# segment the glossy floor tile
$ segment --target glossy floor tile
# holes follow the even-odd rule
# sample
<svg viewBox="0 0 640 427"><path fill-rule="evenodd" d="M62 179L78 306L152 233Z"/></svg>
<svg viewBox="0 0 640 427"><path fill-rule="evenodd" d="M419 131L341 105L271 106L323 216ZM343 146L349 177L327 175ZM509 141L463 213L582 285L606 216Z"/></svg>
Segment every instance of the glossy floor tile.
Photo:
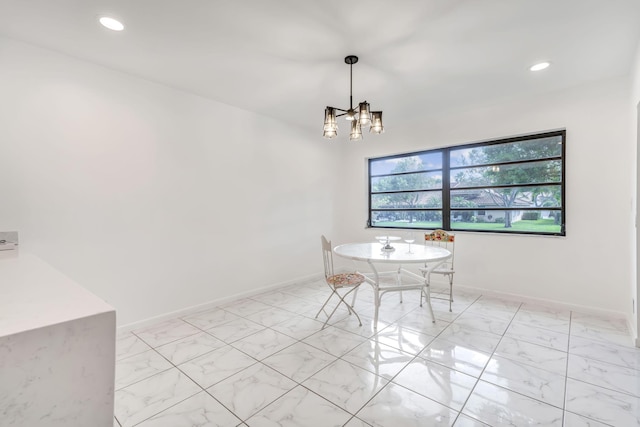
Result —
<svg viewBox="0 0 640 427"><path fill-rule="evenodd" d="M359 291L355 306L363 324L341 307L323 330L324 314L316 315L330 291L322 281L306 281L118 335L114 427L297 427L387 427L434 426L478 427L511 425L578 426L640 426L640 349L633 347L625 320L464 291L456 292L450 313L448 301L434 300L435 324L426 306L420 307L417 292L383 298L377 326L373 321L373 293L365 286Z"/></svg>
<svg viewBox="0 0 640 427"><path fill-rule="evenodd" d="M181 427L204 426L235 427L240 424L240 419L219 402L208 394L203 391L157 414L138 425L141 427Z"/></svg>
<svg viewBox="0 0 640 427"><path fill-rule="evenodd" d="M550 405L537 400L492 384L480 380L462 410L464 414L490 425L526 426L539 425L561 427L563 422L563 409Z"/></svg>
<svg viewBox="0 0 640 427"><path fill-rule="evenodd" d="M456 411L419 394L394 383L390 383L367 404L356 416L373 427L397 427L450 426L458 415Z"/></svg>
<svg viewBox="0 0 640 427"><path fill-rule="evenodd" d="M391 381L395 383L453 409L459 411L465 403L474 387L477 382L477 378L435 363L420 359L416 359L405 368Z"/></svg>
<svg viewBox="0 0 640 427"><path fill-rule="evenodd" d="M200 333L157 347L155 350L167 359L167 360L175 365L181 364L194 358L202 355L218 348L226 346L224 342L205 332Z"/></svg>
<svg viewBox="0 0 640 427"><path fill-rule="evenodd" d="M562 409L565 392L565 376L553 373L533 366L520 363L504 358L495 355L490 361L480 379L493 384L557 407Z"/></svg>
<svg viewBox="0 0 640 427"><path fill-rule="evenodd" d="M342 357L342 359L354 365L367 370L379 376L389 379L394 377L409 363L414 359L414 355L402 351L390 346L381 343L372 339L361 344Z"/></svg>
<svg viewBox="0 0 640 427"><path fill-rule="evenodd" d="M239 372L207 389L207 392L240 418L247 419L295 387L297 383L264 364L257 363Z"/></svg>
<svg viewBox="0 0 640 427"><path fill-rule="evenodd" d="M633 396L576 380L569 377L567 381L566 402L566 410L609 425L616 426L635 426L640 425L640 399Z"/></svg>
<svg viewBox="0 0 640 427"><path fill-rule="evenodd" d="M567 358L568 356L566 352L508 337L503 337L494 354L514 361L542 369L562 375L566 375L567 369Z"/></svg>
<svg viewBox="0 0 640 427"><path fill-rule="evenodd" d="M443 338L435 338L419 355L419 357L448 367L477 378L481 375L491 356L489 353L476 350L463 344L458 344L448 341Z"/></svg>
<svg viewBox="0 0 640 427"><path fill-rule="evenodd" d="M122 360L116 365L115 380L115 390L117 390L149 377L155 374L174 367L171 363L154 350L151 349L147 351Z"/></svg>
<svg viewBox="0 0 640 427"><path fill-rule="evenodd" d="M340 359L334 362L305 381L302 385L350 413L354 414L359 410L387 384L388 380ZM341 382L335 382L336 378L341 378Z"/></svg>
<svg viewBox="0 0 640 427"><path fill-rule="evenodd" d="M271 427L275 426L298 427L334 427L342 426L351 419L351 415L337 406L313 392L302 386L298 386L249 419L246 424L253 427Z"/></svg>

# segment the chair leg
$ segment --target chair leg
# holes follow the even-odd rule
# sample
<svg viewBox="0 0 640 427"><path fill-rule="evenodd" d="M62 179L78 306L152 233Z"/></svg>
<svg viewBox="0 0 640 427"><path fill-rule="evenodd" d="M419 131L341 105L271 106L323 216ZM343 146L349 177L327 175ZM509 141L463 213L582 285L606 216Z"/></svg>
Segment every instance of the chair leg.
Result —
<svg viewBox="0 0 640 427"><path fill-rule="evenodd" d="M375 288L375 292L374 299L375 299L374 303L375 307L374 322L374 330L377 330L377 325L379 313L380 299L379 290Z"/></svg>
<svg viewBox="0 0 640 427"><path fill-rule="evenodd" d="M422 296L424 295L426 303L429 309L433 324L436 323L435 316L432 307L431 303L430 290L430 273L424 274L424 285L421 290L420 301L420 305L422 308Z"/></svg>
<svg viewBox="0 0 640 427"><path fill-rule="evenodd" d="M449 302L450 304L449 311L452 312L452 306L453 298L452 293L453 279L453 275L451 275L449 276L450 288L450 295Z"/></svg>
<svg viewBox="0 0 640 427"><path fill-rule="evenodd" d="M338 294L338 298L339 297L341 301L338 303L338 307L340 304L340 302L344 304L346 307L348 311L348 315L350 315L356 311L352 309L354 308L345 301L345 299L354 289L351 289L351 290L345 293L342 297Z"/></svg>
<svg viewBox="0 0 640 427"><path fill-rule="evenodd" d="M333 295L338 293L332 288L331 289L331 293L326 300L319 310L315 317L316 318L318 318L319 314L323 311L325 307Z"/></svg>
<svg viewBox="0 0 640 427"><path fill-rule="evenodd" d="M350 310L349 315L352 311L354 315L355 315L359 322L359 326L363 326L360 318L356 311L353 308L353 303L350 307L349 304L343 299L347 298L348 294L352 292L354 293L353 302L355 302L355 296L357 293L359 286L360 285L356 286L351 290L346 293L342 299L342 302L350 308Z"/></svg>
<svg viewBox="0 0 640 427"><path fill-rule="evenodd" d="M358 285L355 289L354 293L353 294L352 302L351 307L353 308L355 306L355 302L359 286Z"/></svg>
<svg viewBox="0 0 640 427"><path fill-rule="evenodd" d="M397 273L397 285L400 286L402 285L401 274L401 267L399 267ZM403 294L402 290L399 291L400 297L400 303L403 303Z"/></svg>
<svg viewBox="0 0 640 427"><path fill-rule="evenodd" d="M335 312L340 305L339 303L338 303L327 317L327 318L324 323L321 329L324 329L326 326L328 322Z"/></svg>
<svg viewBox="0 0 640 427"><path fill-rule="evenodd" d="M431 317L432 317L432 323L436 323L435 316L432 307L430 297L430 285L428 282L425 286L425 300L429 309Z"/></svg>
<svg viewBox="0 0 640 427"><path fill-rule="evenodd" d="M338 297L340 301L338 302L325 321L322 327L323 330L330 319L337 310L341 303L345 304L350 314L353 312L357 318L359 322L359 326L363 326L361 320L358 314L353 309L344 299L352 292L357 289L357 286L346 293L343 297L337 291L333 291Z"/></svg>
<svg viewBox="0 0 640 427"><path fill-rule="evenodd" d="M424 287L423 287L420 292L420 307L424 306L423 305L423 301L422 300L424 295L424 297L426 301L427 295L425 290ZM423 272L423 275L425 283L425 287L427 286L428 282L430 279L430 275L427 275L427 273Z"/></svg>

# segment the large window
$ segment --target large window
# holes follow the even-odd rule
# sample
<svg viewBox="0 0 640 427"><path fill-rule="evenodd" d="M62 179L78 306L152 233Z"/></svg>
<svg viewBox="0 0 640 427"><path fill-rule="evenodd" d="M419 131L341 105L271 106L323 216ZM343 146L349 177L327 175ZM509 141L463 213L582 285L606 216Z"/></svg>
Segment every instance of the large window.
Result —
<svg viewBox="0 0 640 427"><path fill-rule="evenodd" d="M369 226L379 228L435 229L554 235L565 235L565 131L559 131L378 158L369 159Z"/></svg>

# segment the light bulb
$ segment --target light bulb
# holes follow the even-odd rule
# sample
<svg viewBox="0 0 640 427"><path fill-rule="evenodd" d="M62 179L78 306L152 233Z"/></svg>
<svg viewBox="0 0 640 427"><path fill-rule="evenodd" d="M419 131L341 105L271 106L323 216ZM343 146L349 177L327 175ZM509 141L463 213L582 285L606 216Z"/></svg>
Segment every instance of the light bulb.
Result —
<svg viewBox="0 0 640 427"><path fill-rule="evenodd" d="M369 104L365 101L359 104L359 115L358 119L360 122L361 126L366 126L370 124L371 120L369 108Z"/></svg>
<svg viewBox="0 0 640 427"><path fill-rule="evenodd" d="M531 71L540 71L545 69L549 67L551 63L547 62L542 62L532 65L530 68Z"/></svg>
<svg viewBox="0 0 640 427"><path fill-rule="evenodd" d="M351 128L350 139L351 141L360 140L362 139L362 134L361 127L359 121L355 120L353 121L352 122Z"/></svg>
<svg viewBox="0 0 640 427"><path fill-rule="evenodd" d="M382 122L382 111L374 111L376 112L371 112L371 125L369 131L376 134L380 134L384 132L384 128Z"/></svg>
<svg viewBox="0 0 640 427"><path fill-rule="evenodd" d="M104 16L99 18L99 20L100 24L109 29L115 31L120 31L124 30L124 25L119 21L113 18Z"/></svg>

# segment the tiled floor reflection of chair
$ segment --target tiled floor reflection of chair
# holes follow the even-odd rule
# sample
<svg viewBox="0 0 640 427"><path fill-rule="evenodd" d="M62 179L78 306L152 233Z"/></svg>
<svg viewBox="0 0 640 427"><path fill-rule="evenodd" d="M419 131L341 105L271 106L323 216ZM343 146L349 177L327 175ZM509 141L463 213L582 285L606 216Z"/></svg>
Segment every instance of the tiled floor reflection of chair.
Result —
<svg viewBox="0 0 640 427"><path fill-rule="evenodd" d="M321 236L322 249L325 279L327 284L331 288L331 293L318 312L315 317L317 318L323 311L327 317L322 328L324 329L329 321L341 304L345 305L349 314L353 313L357 318L361 327L362 323L360 318L353 308L358 287L366 280L364 276L357 272L339 273L334 272L332 247L331 242L326 239L325 236ZM334 295L340 300L329 314L325 308ZM354 292L353 300L351 305L344 299ZM341 296L340 292L341 290L347 290Z"/></svg>
<svg viewBox="0 0 640 427"><path fill-rule="evenodd" d="M437 229L430 233L425 233L425 244L435 246L439 246L450 251L452 256L429 273L427 274L436 274L446 276L449 282L449 310L451 313L453 299L452 292L454 271L454 259L455 255L454 251L455 247L455 235L440 229ZM427 265L421 270L425 275L429 269ZM431 296L431 298L440 299L447 299L445 298L439 298L435 296ZM429 277L425 277L427 283L430 283Z"/></svg>

